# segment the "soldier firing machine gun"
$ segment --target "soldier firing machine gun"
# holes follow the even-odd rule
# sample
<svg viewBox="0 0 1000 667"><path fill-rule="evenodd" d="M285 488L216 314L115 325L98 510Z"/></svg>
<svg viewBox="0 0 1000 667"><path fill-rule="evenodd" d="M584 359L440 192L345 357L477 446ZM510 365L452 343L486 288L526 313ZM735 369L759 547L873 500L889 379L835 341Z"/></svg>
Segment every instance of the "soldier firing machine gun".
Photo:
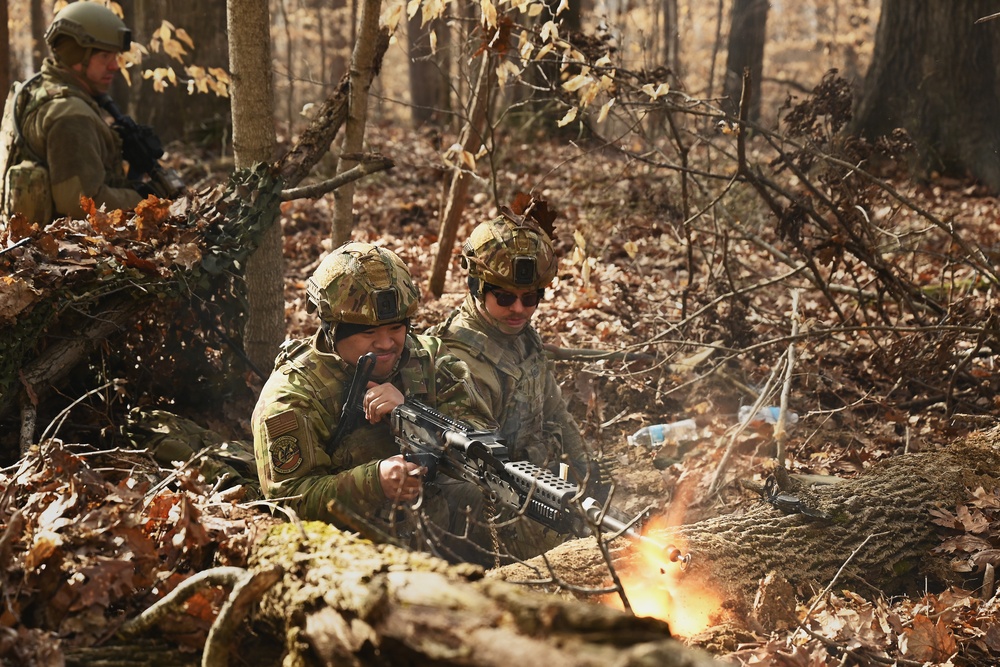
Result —
<svg viewBox="0 0 1000 667"><path fill-rule="evenodd" d="M163 198L172 199L184 193L185 189L183 181L175 170L166 168L159 164L159 160L164 154L162 143L151 127L137 124L133 119L122 112L109 95L104 94L96 98L99 106L109 113L114 121L112 127L119 135L122 141L122 153L129 166L128 177L136 190L142 194L152 193Z"/></svg>
<svg viewBox="0 0 1000 667"><path fill-rule="evenodd" d="M612 535L622 535L656 546L671 561L686 565L690 560L690 554L683 554L675 547L662 545L640 534L632 522L626 523L608 515L599 501L589 496L578 501L584 495L577 485L527 461L509 461L506 445L493 432L474 429L469 425L450 418L417 401L410 400L392 410L391 421L394 437L406 459L428 468L426 478L431 481L437 473L477 484L491 500L502 504L562 534L591 535L593 525Z"/></svg>

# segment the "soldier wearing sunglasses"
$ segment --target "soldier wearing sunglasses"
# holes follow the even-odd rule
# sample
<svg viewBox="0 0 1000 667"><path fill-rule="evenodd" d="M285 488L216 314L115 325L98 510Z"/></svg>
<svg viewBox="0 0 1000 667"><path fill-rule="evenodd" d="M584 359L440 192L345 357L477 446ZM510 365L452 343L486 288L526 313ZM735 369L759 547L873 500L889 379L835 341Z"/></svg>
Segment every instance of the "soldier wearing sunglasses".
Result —
<svg viewBox="0 0 1000 667"><path fill-rule="evenodd" d="M461 261L467 271L469 293L462 305L445 321L426 332L444 339L445 351L468 364L473 385L489 409L488 417L499 425L499 434L506 442L513 460L527 460L558 473L560 463L568 464L571 480L580 484L597 482L594 475L588 475L590 457L575 421L569 412L531 320L558 268L550 239L534 221L502 208L500 217L478 225L463 246ZM521 518L517 537L504 540L504 545L515 557L528 558L549 549L564 538L543 534L541 527Z"/></svg>

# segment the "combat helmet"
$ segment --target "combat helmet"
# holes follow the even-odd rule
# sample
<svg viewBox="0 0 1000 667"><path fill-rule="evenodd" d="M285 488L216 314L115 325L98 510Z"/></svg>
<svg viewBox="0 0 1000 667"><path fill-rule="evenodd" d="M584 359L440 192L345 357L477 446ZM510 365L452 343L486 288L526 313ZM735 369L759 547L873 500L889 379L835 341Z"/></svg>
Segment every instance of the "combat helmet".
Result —
<svg viewBox="0 0 1000 667"><path fill-rule="evenodd" d="M377 326L401 322L412 316L418 306L420 295L407 268L394 252L368 243L352 242L341 246L327 256L307 282L306 288L309 307L316 310L322 322L332 325L343 323L371 326Z"/></svg>
<svg viewBox="0 0 1000 667"><path fill-rule="evenodd" d="M49 46L54 49L59 38L66 35L84 49L94 49L108 51L128 51L131 46L131 31L113 11L101 4L85 0L79 0L69 4L56 14L44 37Z"/></svg>
<svg viewBox="0 0 1000 667"><path fill-rule="evenodd" d="M508 209L502 207L500 216L477 226L463 245L461 263L468 272L470 290L481 299L486 283L508 290L541 290L549 284L557 272L558 265L549 236L532 220L515 214Z"/></svg>

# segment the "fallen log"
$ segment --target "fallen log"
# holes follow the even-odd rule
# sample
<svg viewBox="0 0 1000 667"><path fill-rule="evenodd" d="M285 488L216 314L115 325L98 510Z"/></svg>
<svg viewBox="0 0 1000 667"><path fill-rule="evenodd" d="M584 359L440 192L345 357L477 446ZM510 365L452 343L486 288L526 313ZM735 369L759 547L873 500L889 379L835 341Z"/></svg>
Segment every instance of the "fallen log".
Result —
<svg viewBox="0 0 1000 667"><path fill-rule="evenodd" d="M648 531L647 536L664 546L673 545L690 555L690 562L683 571L670 570L676 580L669 586L683 611L685 594L699 595L710 590L718 597L719 620L745 621L754 615L754 603L763 580L776 573L790 584L799 600L810 599L834 581L866 597L921 594L926 588L937 589L956 584L979 586L952 568L949 556L933 551L942 544L944 529L937 523L942 509L951 512L967 501L978 486L990 491L1000 486L1000 457L996 445L998 434L994 432L937 450L900 455L878 462L857 478L811 487L785 477L781 488L771 490L770 500L749 498L737 512L687 525ZM609 581L603 558L591 540L578 540L561 545L541 558L491 571L487 576L504 580L543 582L549 591ZM673 568L663 553L647 558L629 544L618 542L614 556L616 569L625 581L625 592L660 586L662 568ZM787 600L784 618L795 617L795 599Z"/></svg>
<svg viewBox="0 0 1000 667"><path fill-rule="evenodd" d="M440 559L388 545L376 545L320 522L276 526L252 553L250 570L283 570L284 576L265 592L252 616L255 634L266 634L285 646L284 664L319 665L448 665L507 666L513 664L577 667L618 665L699 666L719 665L705 652L689 649L671 637L666 622L638 617L603 606L543 595L520 586L484 578L482 569L469 565L449 565Z"/></svg>

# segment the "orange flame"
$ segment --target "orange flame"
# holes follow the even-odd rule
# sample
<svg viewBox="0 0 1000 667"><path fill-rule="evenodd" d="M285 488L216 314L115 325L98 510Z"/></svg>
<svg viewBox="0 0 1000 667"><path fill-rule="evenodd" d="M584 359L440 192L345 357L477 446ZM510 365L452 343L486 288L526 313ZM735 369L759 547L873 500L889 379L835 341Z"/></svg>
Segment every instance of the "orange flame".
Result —
<svg viewBox="0 0 1000 667"><path fill-rule="evenodd" d="M716 592L697 582L685 577L681 562L671 561L669 547L650 539L635 543L639 554L628 570L618 572L625 595L635 615L653 617L666 621L675 636L691 637L719 623L723 612L721 598ZM619 594L611 594L604 599L604 603L619 609L625 609ZM685 552L685 544L673 543L681 552Z"/></svg>

